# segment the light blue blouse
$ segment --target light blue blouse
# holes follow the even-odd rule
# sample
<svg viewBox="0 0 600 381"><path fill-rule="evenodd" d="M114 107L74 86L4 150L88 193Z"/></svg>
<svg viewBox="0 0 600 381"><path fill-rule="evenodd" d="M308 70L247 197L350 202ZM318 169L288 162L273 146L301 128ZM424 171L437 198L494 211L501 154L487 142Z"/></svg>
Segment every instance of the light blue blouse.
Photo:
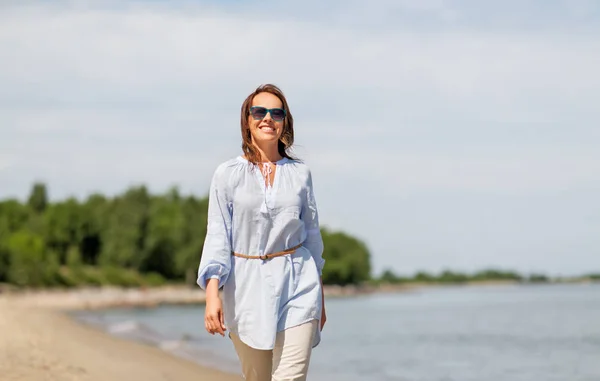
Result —
<svg viewBox="0 0 600 381"><path fill-rule="evenodd" d="M277 162L272 186L266 185L260 167L256 167L240 156L220 164L213 175L209 196L207 233L199 266L197 284L205 290L208 279L217 278L223 289L223 308L225 324L229 331L239 336L242 341L253 348L266 350L273 349L277 332L315 319L320 320L322 303L320 277L325 262L322 256L323 243L319 228L318 214L313 190L311 173L307 165L285 158ZM232 252L250 255L262 255L281 251L302 244L293 254L276 257L266 260L235 257ZM321 337L318 328L313 341L313 348L319 344Z"/></svg>

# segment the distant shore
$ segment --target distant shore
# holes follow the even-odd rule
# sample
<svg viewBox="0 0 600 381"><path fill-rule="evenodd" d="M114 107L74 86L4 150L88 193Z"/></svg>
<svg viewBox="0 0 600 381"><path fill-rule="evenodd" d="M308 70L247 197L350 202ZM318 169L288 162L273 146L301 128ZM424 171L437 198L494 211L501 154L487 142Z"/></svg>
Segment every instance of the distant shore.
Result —
<svg viewBox="0 0 600 381"><path fill-rule="evenodd" d="M9 301L15 301L33 307L40 307L64 310L96 309L122 307L139 307L150 308L165 304L169 305L200 304L205 303L205 293L198 287L179 285L142 288L126 288L105 286L101 287L89 287L70 289L32 289L20 290L6 285L0 287L0 298ZM444 283L416 282L395 284L334 286L330 285L325 286L325 292L326 298L332 298L351 297L370 294L377 294L401 292L415 292L421 289L445 287L475 287L507 285L523 285L524 283L511 280L502 280L498 281L484 281L457 283ZM574 283L588 283L593 281L580 281ZM552 282L539 284L558 284Z"/></svg>
<svg viewBox="0 0 600 381"><path fill-rule="evenodd" d="M0 293L0 298L7 300L17 301L22 304L35 307L41 307L64 310L95 309L122 307L153 307L165 304L205 304L205 292L197 287L178 285L176 286L162 286L146 288L126 288L103 286L105 287L91 287L71 289L34 289L20 290L15 288L5 287ZM401 291L414 289L419 286L406 285L402 286L375 287L371 286L325 286L325 297L346 297L381 292Z"/></svg>

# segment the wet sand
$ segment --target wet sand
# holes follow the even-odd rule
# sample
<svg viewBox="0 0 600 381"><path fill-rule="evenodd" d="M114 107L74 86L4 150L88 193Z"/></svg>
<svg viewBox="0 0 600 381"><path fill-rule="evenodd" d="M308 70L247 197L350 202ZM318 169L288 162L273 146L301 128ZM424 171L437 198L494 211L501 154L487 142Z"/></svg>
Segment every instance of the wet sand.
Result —
<svg viewBox="0 0 600 381"><path fill-rule="evenodd" d="M0 288L0 381L59 381L83 380L98 381L130 380L159 381L172 380L183 381L188 380L201 381L205 380L240 381L243 377L211 369L178 357L158 348L118 338L75 320L67 315L67 311L116 307L151 307L163 304L198 304L204 302L204 293L196 288L174 286L146 289L93 288L73 290L48 290L25 292L15 292ZM342 297L374 292L371 288L342 287L328 286L325 291L327 297ZM392 287L388 291L412 290L412 286ZM378 288L379 293L386 288Z"/></svg>
<svg viewBox="0 0 600 381"><path fill-rule="evenodd" d="M206 380L241 381L242 377L203 367L193 362L176 357L158 348L120 339L74 321L63 312L58 302L61 298L57 296L36 297L0 295L0 380L13 381L65 381L78 380L101 381L128 380L160 381L171 380L183 381L188 380L201 381ZM63 298L63 307L75 307L73 300Z"/></svg>

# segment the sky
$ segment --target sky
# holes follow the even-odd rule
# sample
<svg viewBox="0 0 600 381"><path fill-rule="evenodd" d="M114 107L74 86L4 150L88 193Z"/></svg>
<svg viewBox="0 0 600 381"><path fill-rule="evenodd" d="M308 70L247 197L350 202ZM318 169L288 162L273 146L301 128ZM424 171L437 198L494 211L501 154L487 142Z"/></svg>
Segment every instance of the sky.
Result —
<svg viewBox="0 0 600 381"><path fill-rule="evenodd" d="M425 0L317 1L35 1L3 2L0 8L0 199L26 198L35 180L46 182L52 201L74 196L82 200L94 191L113 196L142 183L157 195L175 186L184 194L205 196L216 165L240 153L239 111L244 98L261 83L274 83L284 90L295 120L296 153L312 170L322 226L354 235L368 244L375 274L388 267L398 274L448 270L472 272L487 268L564 275L600 272L600 3L596 1L509 0L501 2Z"/></svg>

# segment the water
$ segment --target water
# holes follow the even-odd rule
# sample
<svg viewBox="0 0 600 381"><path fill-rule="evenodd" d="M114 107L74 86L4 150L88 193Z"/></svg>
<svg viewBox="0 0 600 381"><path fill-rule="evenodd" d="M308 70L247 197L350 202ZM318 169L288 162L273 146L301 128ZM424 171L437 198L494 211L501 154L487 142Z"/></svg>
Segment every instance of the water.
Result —
<svg viewBox="0 0 600 381"><path fill-rule="evenodd" d="M310 381L357 380L446 381L534 381L600 381L600 284L583 285L463 287L435 288L406 293L372 295L346 299L327 299L328 319L321 344L314 350L309 375ZM78 313L79 318L108 330L114 334L160 346L166 350L209 366L238 373L237 357L229 339L204 332L203 307L190 306L149 309L125 309Z"/></svg>

